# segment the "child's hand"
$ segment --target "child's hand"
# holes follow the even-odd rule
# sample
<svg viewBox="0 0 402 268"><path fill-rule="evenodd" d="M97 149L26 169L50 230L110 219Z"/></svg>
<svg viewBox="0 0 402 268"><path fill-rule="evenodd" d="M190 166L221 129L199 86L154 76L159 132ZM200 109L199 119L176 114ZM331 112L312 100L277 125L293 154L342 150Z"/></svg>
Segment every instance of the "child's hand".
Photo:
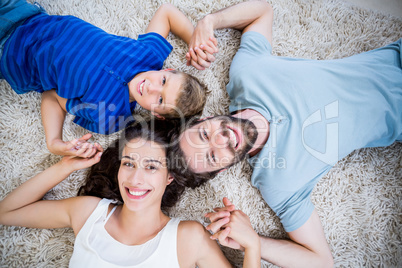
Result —
<svg viewBox="0 0 402 268"><path fill-rule="evenodd" d="M90 158L94 156L98 152L103 152L103 148L98 143L92 144L87 141L93 136L89 133L83 136L79 139L75 139L71 141L67 141L57 140L53 141L51 146L52 147L48 149L53 153L60 155L70 156L74 156L84 158Z"/></svg>

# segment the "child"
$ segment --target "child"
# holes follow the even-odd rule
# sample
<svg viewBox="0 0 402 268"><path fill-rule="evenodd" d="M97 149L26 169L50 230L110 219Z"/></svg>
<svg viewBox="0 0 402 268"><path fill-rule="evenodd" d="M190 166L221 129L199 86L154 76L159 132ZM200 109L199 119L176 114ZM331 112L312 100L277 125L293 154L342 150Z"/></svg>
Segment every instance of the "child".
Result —
<svg viewBox="0 0 402 268"><path fill-rule="evenodd" d="M231 267L216 242L210 239L210 234L196 221L181 221L176 218L170 218L162 212L161 207L173 206L184 190L184 178L177 180L169 171L173 162L165 158L171 129L169 122L163 121L152 124L138 123L127 128L120 139L103 153L99 152L91 158L85 158L66 156L58 163L24 183L0 202L0 224L22 226L33 228L58 228L71 227L76 235L73 254L70 260L70 267L220 267ZM85 185L80 189L80 193L86 195L60 200L40 200L44 194L67 177L72 171L88 167L94 163ZM232 238L245 249L244 267L260 267L260 247L258 235L250 225L240 232L236 231L237 236ZM231 235L230 230L223 235Z"/></svg>
<svg viewBox="0 0 402 268"><path fill-rule="evenodd" d="M158 117L178 117L194 115L201 111L205 103L205 88L196 78L184 73L169 69L161 70L164 61L172 50L172 46L165 39L170 31L188 43L194 30L191 22L176 8L169 4L162 5L151 20L145 34L139 36L137 40L110 34L73 16L55 16L46 14L40 7L28 3L24 0L7 0L0 3L0 48L3 52L0 63L0 73L18 94L34 91L43 93L41 110L47 145L50 152L61 155L81 156L92 146L86 141L92 136L89 134L67 143L62 140L62 129L66 111L76 116L74 122L90 131L102 134L108 134L121 130L133 120L132 112L137 103ZM211 43L202 49L213 52Z"/></svg>

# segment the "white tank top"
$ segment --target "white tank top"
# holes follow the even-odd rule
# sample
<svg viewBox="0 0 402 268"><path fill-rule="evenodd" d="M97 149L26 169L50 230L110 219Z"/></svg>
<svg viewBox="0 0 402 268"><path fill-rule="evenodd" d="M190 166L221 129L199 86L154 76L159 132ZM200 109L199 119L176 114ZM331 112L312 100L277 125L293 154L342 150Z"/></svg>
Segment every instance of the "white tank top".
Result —
<svg viewBox="0 0 402 268"><path fill-rule="evenodd" d="M179 267L177 252L177 231L180 220L176 218L172 218L167 224L155 237L143 244L131 246L126 245L116 240L108 233L104 227L107 221L113 213L116 207L107 215L109 204L114 202L112 200L102 199L87 220L75 239L74 250L70 261L69 266L73 268L80 267L87 268L94 267L98 268L129 267L136 268L169 267Z"/></svg>

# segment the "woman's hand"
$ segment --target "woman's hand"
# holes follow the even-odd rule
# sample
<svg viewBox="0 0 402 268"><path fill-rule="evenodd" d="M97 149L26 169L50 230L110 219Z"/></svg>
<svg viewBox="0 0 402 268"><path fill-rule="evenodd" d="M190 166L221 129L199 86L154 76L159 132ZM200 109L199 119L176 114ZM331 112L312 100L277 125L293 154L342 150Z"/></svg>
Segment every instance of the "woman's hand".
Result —
<svg viewBox="0 0 402 268"><path fill-rule="evenodd" d="M215 212L207 213L205 216L211 220L211 224L206 227L206 228L214 233L211 237L211 239L218 239L221 245L236 249L246 250L249 249L254 249L259 251L260 245L259 236L254 230L247 215L240 210L235 210L235 207L226 197L223 199L224 207L214 209Z"/></svg>
<svg viewBox="0 0 402 268"><path fill-rule="evenodd" d="M52 153L60 155L68 156L72 156L84 158L90 158L94 157L97 152L103 152L102 146L97 143L92 144L88 141L92 136L89 132L80 138L70 141L54 140L51 145L49 149Z"/></svg>
<svg viewBox="0 0 402 268"><path fill-rule="evenodd" d="M97 151L93 156L88 158L87 156L86 158L71 156L64 156L60 162L61 168L65 168L66 170L70 170L70 172L78 170L87 168L99 162L101 158L102 153L103 149L102 151ZM95 142L94 146L101 146L96 143Z"/></svg>

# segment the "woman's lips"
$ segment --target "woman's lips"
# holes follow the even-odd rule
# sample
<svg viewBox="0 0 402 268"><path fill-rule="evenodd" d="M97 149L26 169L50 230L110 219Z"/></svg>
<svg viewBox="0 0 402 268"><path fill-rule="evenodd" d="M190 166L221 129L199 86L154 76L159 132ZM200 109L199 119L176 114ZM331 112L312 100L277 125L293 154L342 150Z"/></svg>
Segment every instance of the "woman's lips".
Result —
<svg viewBox="0 0 402 268"><path fill-rule="evenodd" d="M142 199L146 197L150 192L150 190L142 189L132 189L126 188L127 193L129 198L132 199Z"/></svg>

